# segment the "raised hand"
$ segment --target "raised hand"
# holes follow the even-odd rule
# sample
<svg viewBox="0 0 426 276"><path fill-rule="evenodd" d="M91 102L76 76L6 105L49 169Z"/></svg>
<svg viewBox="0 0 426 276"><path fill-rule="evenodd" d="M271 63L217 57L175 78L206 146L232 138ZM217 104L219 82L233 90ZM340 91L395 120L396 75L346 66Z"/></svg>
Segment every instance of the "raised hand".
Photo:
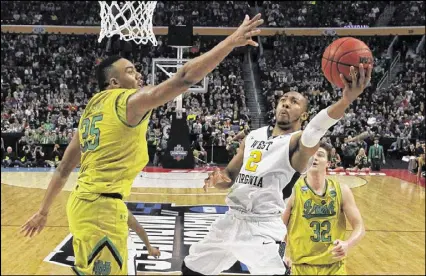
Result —
<svg viewBox="0 0 426 276"><path fill-rule="evenodd" d="M257 47L258 45L259 44L252 40L252 36L256 36L256 35L260 34L261 30L256 28L260 25L263 24L264 20L259 18L261 18L261 14L260 13L251 19L250 20L248 15L247 14L243 22L234 33L229 36L230 42L231 43L233 47L238 47L242 46L249 45Z"/></svg>
<svg viewBox="0 0 426 276"><path fill-rule="evenodd" d="M343 98L347 100L350 104L351 103L356 100L364 91L366 87L367 87L371 80L372 67L373 66L369 65L366 71L362 63L360 64L356 72L355 67L351 66L350 69L350 75L352 79L352 83L348 83L348 82L342 74L340 74L340 77L345 86L343 90ZM359 78L357 77L357 71L359 73Z"/></svg>

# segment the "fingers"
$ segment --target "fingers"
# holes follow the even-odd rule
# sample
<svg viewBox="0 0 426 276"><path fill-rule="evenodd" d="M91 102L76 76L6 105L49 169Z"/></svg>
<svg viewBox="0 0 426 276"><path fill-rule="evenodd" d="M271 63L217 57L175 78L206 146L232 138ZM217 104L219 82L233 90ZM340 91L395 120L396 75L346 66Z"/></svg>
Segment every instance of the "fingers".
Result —
<svg viewBox="0 0 426 276"><path fill-rule="evenodd" d="M372 68L374 67L370 64L367 69L366 86L365 84L366 88L369 84L371 80Z"/></svg>
<svg viewBox="0 0 426 276"><path fill-rule="evenodd" d="M252 29L256 28L264 23L264 20L262 19L258 19L260 20L257 20L251 24L247 26L250 28L251 29Z"/></svg>
<svg viewBox="0 0 426 276"><path fill-rule="evenodd" d="M258 47L258 43L257 43L254 41L250 39L250 40L247 41L247 44L255 47Z"/></svg>
<svg viewBox="0 0 426 276"><path fill-rule="evenodd" d="M248 21L248 25L250 26L254 24L254 25L259 23L259 21L263 21L264 20L259 20L261 17L261 13L258 13L258 14L254 16L251 20ZM256 26L258 26L257 24ZM246 16L247 18L247 15Z"/></svg>
<svg viewBox="0 0 426 276"><path fill-rule="evenodd" d="M232 180L226 175L221 173L220 176L222 181L225 182L231 182Z"/></svg>
<svg viewBox="0 0 426 276"><path fill-rule="evenodd" d="M37 228L38 227L35 227L31 229L29 236L29 238L31 238L36 234Z"/></svg>
<svg viewBox="0 0 426 276"><path fill-rule="evenodd" d="M345 89L349 89L349 85L346 79L343 74L340 74L340 77L344 85Z"/></svg>
<svg viewBox="0 0 426 276"><path fill-rule="evenodd" d="M359 65L359 72L360 76L358 86L359 84L359 86L364 88L366 86L365 79L365 73L364 66L361 62Z"/></svg>
<svg viewBox="0 0 426 276"><path fill-rule="evenodd" d="M352 87L356 87L357 85L357 76L355 70L355 69L352 65L350 68L350 75L352 80L352 84L351 82Z"/></svg>
<svg viewBox="0 0 426 276"><path fill-rule="evenodd" d="M253 30L249 32L248 31L245 35L246 38L251 38L249 37L255 36L259 34L260 34L261 30L260 29L256 29L254 30Z"/></svg>
<svg viewBox="0 0 426 276"><path fill-rule="evenodd" d="M337 245L339 246L335 246L332 250L332 252L336 253L337 252L342 252L343 250L343 246L341 245Z"/></svg>
<svg viewBox="0 0 426 276"><path fill-rule="evenodd" d="M337 254L333 256L333 259L336 260L340 260L346 257L344 253L340 253L342 254Z"/></svg>

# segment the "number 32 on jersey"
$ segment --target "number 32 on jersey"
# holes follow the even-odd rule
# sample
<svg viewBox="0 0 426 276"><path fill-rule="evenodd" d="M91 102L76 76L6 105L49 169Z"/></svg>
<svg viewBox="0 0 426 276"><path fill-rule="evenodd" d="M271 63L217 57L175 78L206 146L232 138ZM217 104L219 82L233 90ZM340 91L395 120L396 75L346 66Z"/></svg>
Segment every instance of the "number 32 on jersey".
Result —
<svg viewBox="0 0 426 276"><path fill-rule="evenodd" d="M256 171L258 167L258 163L261 161L262 157L262 151L258 150L254 150L250 152L250 156L247 161L245 166L245 170L253 172L257 172Z"/></svg>

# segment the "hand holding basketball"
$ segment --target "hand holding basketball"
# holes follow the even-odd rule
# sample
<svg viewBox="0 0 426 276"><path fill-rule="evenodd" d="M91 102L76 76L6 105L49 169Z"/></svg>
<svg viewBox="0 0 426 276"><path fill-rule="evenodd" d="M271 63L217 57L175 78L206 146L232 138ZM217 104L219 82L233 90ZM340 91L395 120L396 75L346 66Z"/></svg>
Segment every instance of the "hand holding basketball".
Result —
<svg viewBox="0 0 426 276"><path fill-rule="evenodd" d="M21 226L21 230L20 233L25 232L25 237L29 236L30 238L35 235L41 232L45 226L47 221L47 215L44 215L39 212L37 212L29 219L27 221L24 225Z"/></svg>
<svg viewBox="0 0 426 276"><path fill-rule="evenodd" d="M214 171L209 173L207 178L204 180L204 184L203 188L206 193L208 189L208 188L215 187L216 184L224 182L226 183L230 183L233 181L223 173L219 168L215 168Z"/></svg>
<svg viewBox="0 0 426 276"><path fill-rule="evenodd" d="M352 79L350 85L345 78L343 74L340 74L340 78L344 85L343 94L344 99L351 103L357 99L359 95L361 95L370 82L371 78L372 68L371 64L367 66L367 73L364 69L363 64L359 64L359 68L356 72L355 68L352 65L350 68L350 75ZM358 70L359 76L358 78L357 74Z"/></svg>
<svg viewBox="0 0 426 276"><path fill-rule="evenodd" d="M250 20L248 15L247 14L243 22L234 33L229 36L229 40L233 47L238 47L242 46L249 45L257 47L258 45L259 44L252 40L252 36L256 36L256 35L260 34L261 30L256 28L260 25L263 24L264 20L259 18L261 18L261 14L259 13L254 17Z"/></svg>

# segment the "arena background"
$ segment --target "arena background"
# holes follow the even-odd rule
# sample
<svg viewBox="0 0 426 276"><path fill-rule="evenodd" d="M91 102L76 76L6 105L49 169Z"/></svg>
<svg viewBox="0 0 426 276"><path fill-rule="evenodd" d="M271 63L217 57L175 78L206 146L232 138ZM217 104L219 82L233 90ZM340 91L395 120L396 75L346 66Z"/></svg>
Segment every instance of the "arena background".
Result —
<svg viewBox="0 0 426 276"><path fill-rule="evenodd" d="M321 74L321 56L326 46L339 37L352 36L363 40L371 49L375 57L372 84L361 98L353 104L345 117L329 131L324 139L334 146L342 159L343 170L329 173L344 177L343 181L355 188L354 194L366 221L370 243L379 241L380 250L365 244L356 249L348 270L354 273L370 274L393 273L424 274L425 267L424 250L424 178L417 179L416 159L424 152L425 126L425 13L423 1L248 1L196 1L158 1L153 20L158 46L144 45L120 41L116 37L98 42L100 20L98 3L89 1L64 2L44 1L1 1L1 61L2 247L2 274L48 274L57 272L57 266L48 267L43 261L68 234L64 206L69 189L65 189L48 228L38 239L27 241L17 235L18 228L38 206L49 179L78 125L78 120L88 101L97 90L94 68L101 59L112 54L120 54L134 62L148 84L152 82L152 58L176 58L176 49L169 46L169 26L190 26L193 30L192 44L183 53L183 58L193 58L209 50L239 25L245 14L253 15L261 11L265 21L257 48L243 47L236 49L209 75L207 93L186 93L183 100L184 116L177 127L172 121L176 104L171 102L153 111L147 135L149 147L150 164L134 183L145 180L151 184L136 185L132 199L140 203L159 203L183 205L222 205L225 194L203 195L200 187L204 175L213 165L224 166L236 152L239 143L232 138L243 129L254 129L274 123L275 100L289 90L299 91L309 98L312 106L311 117L340 97L341 90L329 84ZM360 148L368 150L377 135L384 148L386 163L381 165L381 170L372 172L350 172ZM343 139L367 131L374 133L364 141L346 144ZM175 175L165 168L191 168ZM18 255L28 256L29 266L22 265ZM161 81L168 76L160 72L155 77ZM384 210L377 201L389 203ZM175 176L178 180L173 183L165 183ZM384 212L386 218L370 212ZM390 239L388 247L384 245L387 235ZM72 187L75 175L66 186ZM373 117L376 124L367 124ZM403 217L401 225L395 218ZM182 127L189 135L182 135Z"/></svg>

